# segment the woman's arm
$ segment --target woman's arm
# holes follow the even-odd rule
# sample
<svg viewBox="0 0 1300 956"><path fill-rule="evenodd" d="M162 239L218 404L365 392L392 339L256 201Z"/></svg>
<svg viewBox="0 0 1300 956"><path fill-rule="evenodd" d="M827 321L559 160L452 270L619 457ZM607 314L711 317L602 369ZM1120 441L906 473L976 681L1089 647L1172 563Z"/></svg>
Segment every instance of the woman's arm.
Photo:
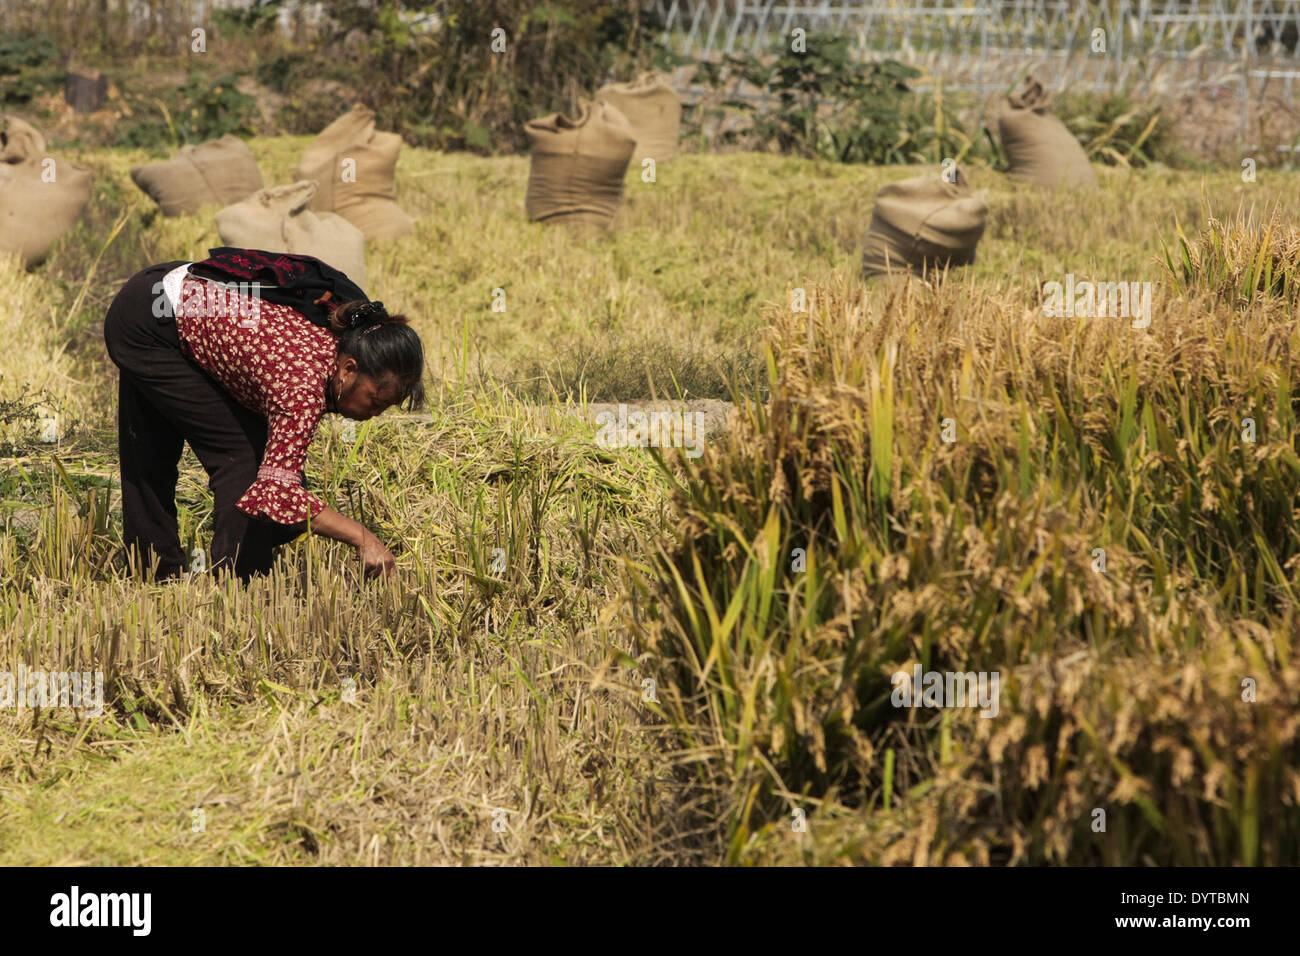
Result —
<svg viewBox="0 0 1300 956"><path fill-rule="evenodd" d="M268 436L257 480L236 506L248 513L284 523L299 533L310 531L354 545L358 550L365 575L392 574L396 569L395 558L383 543L360 523L339 513L304 488L301 471L311 439L323 412L324 398L314 390L283 389L268 417ZM315 511L315 516L294 520Z"/></svg>
<svg viewBox="0 0 1300 956"><path fill-rule="evenodd" d="M350 544L358 548L364 572L367 576L379 573L390 575L396 570L395 557L383 543L362 524L327 506L313 518L303 524L302 530L310 529L314 533Z"/></svg>

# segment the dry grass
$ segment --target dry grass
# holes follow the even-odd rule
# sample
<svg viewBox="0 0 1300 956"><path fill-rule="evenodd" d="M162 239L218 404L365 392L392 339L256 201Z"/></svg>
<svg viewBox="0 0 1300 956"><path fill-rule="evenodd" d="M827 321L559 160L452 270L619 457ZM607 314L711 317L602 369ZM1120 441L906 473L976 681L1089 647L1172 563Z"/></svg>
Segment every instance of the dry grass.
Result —
<svg viewBox="0 0 1300 956"><path fill-rule="evenodd" d="M613 236L581 239L523 221L526 162L406 151L399 169L398 194L417 220L416 235L368 251L371 294L412 314L433 362L429 420L376 419L348 446L327 422L307 466L312 485L394 545L402 575L391 585L361 584L349 549L313 538L291 544L275 575L244 590L207 581L147 588L130 582L113 559L120 531L113 426L114 381L97 325L115 288L145 263L200 255L218 240L209 213L167 221L152 215L125 175L144 153L70 152L99 173L88 217L33 277L0 264L0 404L44 388L69 428L54 448L38 442L36 415L13 414L0 441L0 667L105 668L112 700L105 718L82 723L66 711L0 713L0 862L673 863L731 860L1272 861L1295 848L1293 780L1295 679L1288 660L1296 534L1289 395L1294 316L1265 296L1246 309L1162 290L1149 336L1033 315L1041 282L1071 273L1115 280L1162 280L1161 250L1207 198L1220 211L1265 198L1293 222L1300 207L1292 177L1248 194L1237 178L1106 171L1087 208L975 171L994 213L976 265L933 292L836 284L856 267L875 189L917 170L840 167L761 156L688 156L661 167L653 186L629 173L627 207ZM698 462L597 447L583 417L551 407L557 399L632 401L650 394L729 398L731 384L749 401L748 428ZM918 657L1006 668L1002 720L875 720L881 667ZM723 622L734 594L758 594L752 555L812 533L808 573L792 591L780 561L764 569L771 607ZM719 619L700 626L736 654L710 669L709 697L693 698L702 654L681 601L709 592ZM212 503L201 470L187 453L179 496L183 540L202 543ZM657 541L676 562L673 526L692 531L704 578L663 579ZM812 326L777 321L770 378L760 338L796 285L813 293ZM286 181L304 138L253 141L268 184ZM639 582L640 612L677 629L638 651L625 618L627 581ZM1077 809L1105 799L1125 836L1085 844ZM1261 686L1257 709L1229 720L1234 677L1248 667ZM810 836L798 842L774 823L796 800L815 811ZM856 640L866 684L846 684L832 666ZM1133 787L1182 838L1155 844ZM1261 439L1248 452L1230 438L1243 409L1254 410ZM1059 740L1060 779L1033 780L1041 752ZM762 692L748 711L718 689L724 672L733 689ZM1104 580L1089 570L1090 547L1102 545L1111 561ZM641 680L659 675L661 704L641 701ZM959 442L940 446L936 422L957 420ZM804 484L800 526L779 517ZM507 312L489 310L495 287L507 289ZM681 720L686 735L665 736L663 717ZM775 646L807 654L778 663Z"/></svg>
<svg viewBox="0 0 1300 956"><path fill-rule="evenodd" d="M586 426L556 412L547 431L511 402L444 396L430 422L373 422L350 449L330 434L319 449L325 488L383 533L399 553L398 581L362 585L348 551L300 538L275 574L247 587L205 580L144 588L103 567L114 536L85 505L96 491L59 488L31 536L5 536L0 669L105 670L110 694L109 718L78 726L55 713L3 715L7 814L0 814L1 843L27 861L56 843L71 858L97 862L186 861L335 862L656 861L655 824L646 819L645 787L659 772L639 742L633 693L590 690L597 609L614 595L613 561L622 543L620 525L657 521L645 464L616 460L591 444ZM122 778L97 755L117 751L126 765L146 768L131 801L149 808L141 825L156 842L117 842L92 824L116 804L87 803L87 831L40 824L44 801L83 800L82 789ZM207 840L189 836L190 811L207 806L214 829ZM506 571L491 573L492 549L508 554ZM196 770L194 779L174 780L174 760ZM506 810L506 834L490 829L495 809ZM44 793L50 775L68 777L65 789ZM356 703L341 702L351 680Z"/></svg>

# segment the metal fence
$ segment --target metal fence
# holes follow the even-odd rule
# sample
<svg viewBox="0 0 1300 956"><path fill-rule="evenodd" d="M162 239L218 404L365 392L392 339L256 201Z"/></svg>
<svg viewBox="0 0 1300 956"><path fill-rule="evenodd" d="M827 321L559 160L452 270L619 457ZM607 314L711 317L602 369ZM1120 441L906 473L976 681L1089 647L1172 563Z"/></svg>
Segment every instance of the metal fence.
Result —
<svg viewBox="0 0 1300 956"><path fill-rule="evenodd" d="M1252 106L1270 89L1290 101L1300 70L1300 0L939 0L829 0L745 2L741 0L658 0L653 4L663 24L662 42L673 52L696 59L718 59L727 54L771 56L790 50L795 30L850 37L852 50L862 59L894 58L924 71L924 86L941 80L945 89L985 94L1005 90L1030 71L1052 89L1126 89L1137 93L1183 91L1212 84L1241 98L1241 127L1245 128ZM688 68L676 71L677 87L689 100L696 95ZM756 91L740 89L738 96L757 96Z"/></svg>

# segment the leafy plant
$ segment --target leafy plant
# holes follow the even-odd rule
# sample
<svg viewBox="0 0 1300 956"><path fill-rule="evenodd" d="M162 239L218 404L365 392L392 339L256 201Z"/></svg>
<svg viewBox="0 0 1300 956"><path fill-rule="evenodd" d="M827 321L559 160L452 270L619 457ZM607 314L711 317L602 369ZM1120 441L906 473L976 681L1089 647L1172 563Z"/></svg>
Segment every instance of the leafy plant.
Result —
<svg viewBox="0 0 1300 956"><path fill-rule="evenodd" d="M188 113L182 111L177 118L177 128L184 143L200 142L227 134L252 135L251 121L256 112L256 102L253 97L237 90L237 77L229 75L210 81L198 74L191 73L182 92L182 104L189 104Z"/></svg>
<svg viewBox="0 0 1300 956"><path fill-rule="evenodd" d="M0 34L0 104L12 103L17 104L28 102L43 90L56 87L60 79L59 55L53 40L46 34L7 34Z"/></svg>
<svg viewBox="0 0 1300 956"><path fill-rule="evenodd" d="M237 78L231 74L208 80L202 73L191 72L184 86L168 99L159 98L138 102L142 118L124 128L118 139L118 145L163 149L204 142L227 134L248 135L253 134L252 121L256 111L256 99L236 89Z"/></svg>
<svg viewBox="0 0 1300 956"><path fill-rule="evenodd" d="M445 0L437 4L395 3L378 6L361 0L347 0L331 7L333 29L323 40L315 65L318 75L347 84L365 76L362 98L376 110L380 125L401 131L413 145L485 151L525 149L524 124L541 113L572 108L577 97L589 94L611 76L633 74L650 62L657 45L659 22L642 4L627 0L583 0L562 4L525 2L521 0Z"/></svg>
<svg viewBox="0 0 1300 956"><path fill-rule="evenodd" d="M711 110L716 119L730 112L743 112L751 116L753 137L786 153L832 161L880 164L941 161L945 157L961 158L975 146L945 107L941 89L926 97L915 95L907 83L921 74L917 69L892 60L860 62L854 58L849 37L814 35L805 37L806 52L788 51L768 66L753 54L731 55L718 62L699 61L696 80L716 90L738 81L757 90L749 100L733 94ZM771 106L755 106L753 98L776 100Z"/></svg>
<svg viewBox="0 0 1300 956"><path fill-rule="evenodd" d="M283 0L250 0L244 7L232 9L217 9L213 11L213 21L223 34L232 35L243 33L254 34L266 34L274 29L280 13L284 6Z"/></svg>
<svg viewBox="0 0 1300 956"><path fill-rule="evenodd" d="M757 118L756 126L761 136L774 140L782 151L811 155L842 162L888 162L902 156L895 152L906 138L906 124L901 114L904 98L909 91L906 81L919 75L919 71L891 60L858 64L850 59L847 37L824 38L810 37L806 53L787 53L772 67L767 89L778 97L778 108Z"/></svg>

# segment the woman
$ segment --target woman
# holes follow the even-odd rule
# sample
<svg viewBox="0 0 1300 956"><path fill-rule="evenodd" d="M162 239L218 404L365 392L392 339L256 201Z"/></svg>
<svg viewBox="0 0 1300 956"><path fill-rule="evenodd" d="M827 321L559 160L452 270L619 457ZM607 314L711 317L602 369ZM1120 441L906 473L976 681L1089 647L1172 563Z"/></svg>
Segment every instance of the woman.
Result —
<svg viewBox="0 0 1300 956"><path fill-rule="evenodd" d="M357 546L366 575L394 572L394 556L366 527L332 509L304 488L302 470L309 444L324 411L364 421L401 402L418 408L424 400L422 344L404 316L388 314L338 271L312 257L222 247L201 263L169 262L151 266L129 279L109 307L104 330L108 353L120 371L118 412L124 540L140 571L154 567L159 580L180 575L184 560L178 533L175 494L183 442L188 442L207 472L214 499L213 568L233 571L243 582L270 569L275 548L307 530Z"/></svg>

